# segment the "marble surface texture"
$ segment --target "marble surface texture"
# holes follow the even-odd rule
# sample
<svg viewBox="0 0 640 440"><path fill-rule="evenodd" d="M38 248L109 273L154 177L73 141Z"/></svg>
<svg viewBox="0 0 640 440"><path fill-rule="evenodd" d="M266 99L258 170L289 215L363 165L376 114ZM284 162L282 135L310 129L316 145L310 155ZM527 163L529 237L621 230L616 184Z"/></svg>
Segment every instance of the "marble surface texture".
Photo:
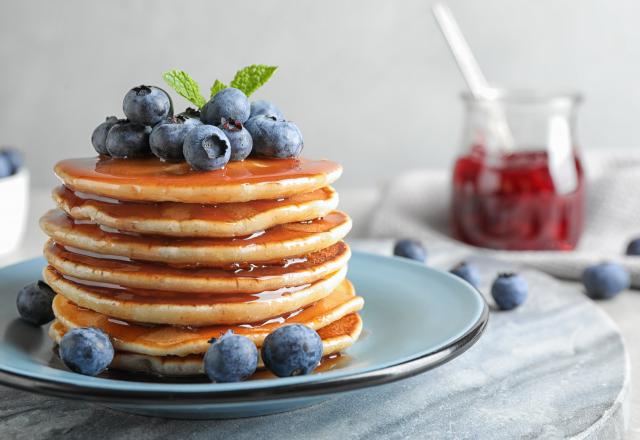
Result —
<svg viewBox="0 0 640 440"><path fill-rule="evenodd" d="M280 438L334 439L339 438L409 438L466 439L562 438L607 439L623 438L625 425L625 406L629 377L628 360L620 334L611 320L578 290L539 272L524 271L531 293L526 305L513 312L493 312L486 333L477 344L459 358L437 369L404 381L339 396L315 406L285 414L249 419L218 421L180 421L149 418L120 413L95 405L40 396L0 387L0 438L34 439L39 438L85 439L90 438L134 438L138 440L161 438L235 438L239 439ZM478 260L485 275L484 292L495 272L505 268L491 261ZM449 265L449 258L433 258L436 265ZM385 246L370 241L367 246L383 251Z"/></svg>

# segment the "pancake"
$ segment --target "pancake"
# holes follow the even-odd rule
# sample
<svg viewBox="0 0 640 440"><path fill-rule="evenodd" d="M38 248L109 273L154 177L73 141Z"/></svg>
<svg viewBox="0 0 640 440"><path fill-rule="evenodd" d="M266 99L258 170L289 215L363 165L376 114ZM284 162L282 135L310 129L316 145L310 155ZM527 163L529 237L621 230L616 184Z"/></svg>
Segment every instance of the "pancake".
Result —
<svg viewBox="0 0 640 440"><path fill-rule="evenodd" d="M104 156L89 158L64 160L55 165L54 171L67 187L77 191L123 200L150 202L212 203L244 202L253 200L274 199L310 192L334 183L341 176L342 168L339 164L325 160L310 160L301 158L283 159L250 159L228 163L223 169L211 171L193 171L187 163L168 163L154 158L132 159L117 159Z"/></svg>
<svg viewBox="0 0 640 440"><path fill-rule="evenodd" d="M59 322L67 328L86 327L96 327L109 334L116 350L156 356L182 356L204 353L209 346L210 339L219 337L229 330L249 338L260 348L266 336L280 326L287 324L299 323L318 330L347 315L361 310L364 300L356 296L352 284L345 280L328 296L305 308L277 318L257 323L232 326L210 326L198 328L166 325L154 326L118 320L76 305L60 294L55 297L53 305L54 314Z"/></svg>
<svg viewBox="0 0 640 440"><path fill-rule="evenodd" d="M210 205L164 202L153 203L125 202L72 191L61 185L53 191L52 196L57 205L74 219L86 220L120 230L139 233L186 237L224 237L245 236L281 224L311 220L327 215L338 206L338 195L331 187L325 187L311 192L273 200L259 200L241 203L230 203Z"/></svg>
<svg viewBox="0 0 640 440"><path fill-rule="evenodd" d="M64 296L78 305L106 315L124 320L146 323L195 326L250 323L264 320L297 310L329 295L345 279L347 268L343 267L328 277L310 284L255 294L191 294L152 290L144 290L85 284L79 280L66 278L49 265L43 272L44 280L55 292Z"/></svg>
<svg viewBox="0 0 640 440"><path fill-rule="evenodd" d="M195 376L204 374L203 365L203 359L201 355L191 355L183 357L177 356L153 356L117 351L110 368L120 370L145 373L166 376ZM318 331L323 343L323 356L330 356L346 349L356 342L362 330L362 321L358 313L352 313ZM67 330L65 326L56 320L50 327L49 336L58 343ZM259 367L263 366L262 360L259 358Z"/></svg>
<svg viewBox="0 0 640 440"><path fill-rule="evenodd" d="M105 258L97 254L88 255L85 251L71 248L67 249L49 240L43 250L48 263L61 273L80 279L135 288L202 293L249 293L280 289L287 286L296 286L314 282L325 277L346 265L351 255L349 247L341 241L327 248L303 256L263 265L246 264L242 265L234 264L225 268L189 267L177 267L160 263L148 263L129 259Z"/></svg>
<svg viewBox="0 0 640 440"><path fill-rule="evenodd" d="M122 256L141 260L185 264L199 264L210 266L229 264L240 262L258 262L278 260L310 253L330 246L344 238L351 228L351 220L345 213L334 211L322 218L310 221L280 225L245 238L171 238L155 236L144 236L116 231L108 231L96 224L73 220L60 210L50 210L40 220L40 225L43 231L57 242L64 245L102 254Z"/></svg>

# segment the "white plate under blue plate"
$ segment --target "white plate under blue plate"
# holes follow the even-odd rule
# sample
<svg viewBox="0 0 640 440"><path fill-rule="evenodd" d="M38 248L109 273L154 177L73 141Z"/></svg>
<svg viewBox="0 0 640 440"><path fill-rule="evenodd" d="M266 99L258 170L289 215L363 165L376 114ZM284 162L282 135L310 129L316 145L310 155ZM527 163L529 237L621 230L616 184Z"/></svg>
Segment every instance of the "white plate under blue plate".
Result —
<svg viewBox="0 0 640 440"><path fill-rule="evenodd" d="M228 384L163 382L119 380L108 377L86 377L62 368L54 353L45 328L35 328L18 319L15 304L16 293L24 285L38 278L45 263L41 258L27 261L0 270L0 383L34 392L96 402L118 409L142 414L184 418L216 418L254 416L285 411L313 404L338 393L381 384L408 377L438 366L462 353L480 337L487 323L488 309L481 295L467 283L449 274L408 260L354 252L348 275L353 282L357 293L365 298L365 307L361 313L364 323L364 331L359 341L347 351L347 356L332 370L311 375L280 379L267 379Z"/></svg>

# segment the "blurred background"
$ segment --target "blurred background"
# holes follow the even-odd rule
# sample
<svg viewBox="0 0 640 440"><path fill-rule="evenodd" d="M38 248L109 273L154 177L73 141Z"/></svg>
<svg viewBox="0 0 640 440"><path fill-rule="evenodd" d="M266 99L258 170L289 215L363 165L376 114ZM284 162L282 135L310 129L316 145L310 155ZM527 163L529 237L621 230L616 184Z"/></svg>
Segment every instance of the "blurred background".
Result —
<svg viewBox="0 0 640 440"><path fill-rule="evenodd" d="M206 0L179 1L2 0L0 11L0 130L2 143L24 149L35 187L51 186L55 180L50 167L60 158L92 155L90 132L109 114L121 115L121 101L127 89L142 83L162 85L161 72L178 67L191 73L206 91L216 77L228 82L238 68L256 62L281 66L273 79L253 96L275 101L304 131L307 157L329 157L344 163L346 171L340 187L374 185L413 168L450 166L461 136L463 109L459 94L465 86L430 13L431 1L333 0L318 2L292 0L221 2ZM636 38L640 3L630 0L611 2L591 0L451 0L451 6L489 80L497 84L548 89L568 87L584 92L587 98L578 123L579 141L584 149L630 148L639 143L637 122L640 111L640 88L629 88L640 76L640 39ZM178 108L187 103L174 95Z"/></svg>

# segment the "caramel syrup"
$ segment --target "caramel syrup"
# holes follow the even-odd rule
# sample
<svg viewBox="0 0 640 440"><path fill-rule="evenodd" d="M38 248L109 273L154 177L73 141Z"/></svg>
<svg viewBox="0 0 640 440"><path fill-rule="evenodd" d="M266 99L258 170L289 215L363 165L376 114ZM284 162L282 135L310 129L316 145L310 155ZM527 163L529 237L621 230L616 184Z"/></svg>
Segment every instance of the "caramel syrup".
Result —
<svg viewBox="0 0 640 440"><path fill-rule="evenodd" d="M226 223L234 223L247 220L260 214L286 207L300 210L302 206L311 202L328 201L336 197L335 191L329 187L322 188L311 192L273 200L257 200L239 203L228 203L211 205L192 203L164 202L128 202L81 192L75 192L62 185L53 190L53 197L59 205L63 205L68 212L86 207L93 207L108 216L118 219L133 219L141 221L155 221L163 219L169 219L175 221L195 220Z"/></svg>
<svg viewBox="0 0 640 440"><path fill-rule="evenodd" d="M172 277L187 279L230 279L249 278L256 281L258 287L262 281L295 273L312 272L320 267L341 259L349 254L349 249L345 242L338 242L327 248L302 256L258 264L248 263L235 263L217 268L192 265L172 265L163 263L147 262L129 259L125 257L103 255L57 244L50 240L45 247L45 256L49 256L69 262L91 267L101 271L119 272L125 275L135 274L151 279L156 279Z"/></svg>
<svg viewBox="0 0 640 440"><path fill-rule="evenodd" d="M83 179L115 184L130 183L141 185L164 186L187 186L208 187L229 184L275 182L289 178L302 178L331 173L341 168L339 164L326 160L312 160L301 158L279 159L249 159L242 161L229 162L223 169L211 171L195 171L185 162L177 163L163 162L156 158L126 159L113 158L106 156L87 158L61 160L55 167L55 172Z"/></svg>
<svg viewBox="0 0 640 440"><path fill-rule="evenodd" d="M322 218L309 221L284 224L244 237L220 238L194 238L155 236L120 231L95 224L89 221L73 220L60 210L51 210L41 218L41 225L46 233L55 240L67 245L74 245L65 241L65 237L83 236L95 241L101 241L109 244L150 249L157 247L188 248L201 248L212 247L221 248L230 247L240 249L244 248L267 247L271 245L308 239L313 239L317 234L329 232L334 229L351 224L347 215L339 211L334 211Z"/></svg>

